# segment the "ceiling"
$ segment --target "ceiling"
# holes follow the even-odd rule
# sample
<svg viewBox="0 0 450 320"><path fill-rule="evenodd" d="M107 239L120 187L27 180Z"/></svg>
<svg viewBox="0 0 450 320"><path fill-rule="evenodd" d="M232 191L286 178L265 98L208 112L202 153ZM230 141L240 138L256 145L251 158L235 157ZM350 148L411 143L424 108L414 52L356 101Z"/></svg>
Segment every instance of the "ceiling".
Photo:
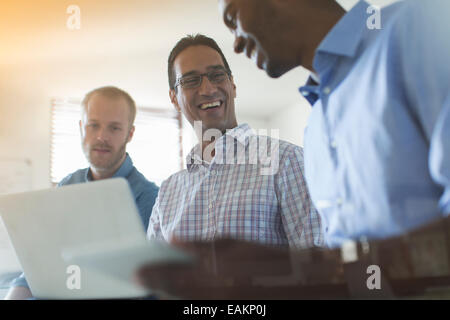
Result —
<svg viewBox="0 0 450 320"><path fill-rule="evenodd" d="M1 0L0 5L0 67L9 68L41 65L40 72L58 72L63 64L76 62L87 65L95 60L95 67L91 75L84 72L80 75L73 71L66 73L65 79L71 78L69 90L62 90L69 95L72 87L75 94L86 89L89 83L81 80L95 78L95 84L106 83L122 83L119 78L124 78L118 73L110 74L106 71L102 73L100 65L105 61L105 66L121 65L121 71L134 81L123 82L123 86L130 88L137 87L134 93L143 104L151 104L150 100L157 101L157 104L168 104L166 66L167 55L177 40L188 33L203 33L214 38L222 48L232 68L238 88L237 106L241 108L242 113L263 119L271 116L277 108L290 106L298 102L300 98L296 90L306 79L308 74L304 69L298 68L277 80L270 79L243 55L235 55L232 50L233 37L223 24L219 15L216 0L46 0ZM77 4L81 10L81 30L70 30L65 26L69 15L66 11L70 4ZM348 9L358 0L340 0L341 4ZM393 0L370 1L382 5L393 2ZM50 93L57 95L62 88L60 84ZM86 87L75 88L77 82L82 82ZM64 79L59 79L58 83L64 83Z"/></svg>

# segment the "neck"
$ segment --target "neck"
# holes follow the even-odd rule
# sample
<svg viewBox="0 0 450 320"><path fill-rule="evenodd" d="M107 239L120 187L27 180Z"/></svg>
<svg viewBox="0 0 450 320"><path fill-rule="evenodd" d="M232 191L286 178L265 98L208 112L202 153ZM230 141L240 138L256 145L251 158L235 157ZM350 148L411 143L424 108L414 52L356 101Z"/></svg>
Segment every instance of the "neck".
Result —
<svg viewBox="0 0 450 320"><path fill-rule="evenodd" d="M90 169L93 180L101 180L110 178L114 176L114 175L123 163L125 161L126 155L125 153L122 158L116 165L111 168L105 169L97 168L91 165Z"/></svg>
<svg viewBox="0 0 450 320"><path fill-rule="evenodd" d="M325 38L331 30L347 12L335 1L325 0L316 0L312 1L307 1L311 9L307 11L311 19L305 23L309 25L309 35L307 41L304 45L302 64L305 68L312 72L315 72L313 65L315 54L320 44Z"/></svg>
<svg viewBox="0 0 450 320"><path fill-rule="evenodd" d="M218 139L227 132L226 131L226 130L230 130L236 127L237 127L237 122L234 122L234 124L229 126L229 128L221 129L211 128L205 129L207 128L202 128L202 130L197 132L197 136L200 146L201 144L202 159L208 162L211 162L215 155L215 144ZM219 135L214 135L210 138L209 134L207 137L211 139L205 141L205 132L209 130L214 129L217 133L220 132L222 133ZM201 131L201 135L200 137L200 133Z"/></svg>
<svg viewBox="0 0 450 320"><path fill-rule="evenodd" d="M203 141L202 144L202 159L208 162L211 162L215 155L215 146L216 140L212 140L214 141Z"/></svg>

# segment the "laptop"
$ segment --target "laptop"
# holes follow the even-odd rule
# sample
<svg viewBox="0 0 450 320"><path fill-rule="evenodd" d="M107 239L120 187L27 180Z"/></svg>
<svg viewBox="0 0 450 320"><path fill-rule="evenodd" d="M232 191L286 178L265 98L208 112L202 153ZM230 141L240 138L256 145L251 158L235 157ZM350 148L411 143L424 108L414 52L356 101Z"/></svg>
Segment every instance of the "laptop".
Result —
<svg viewBox="0 0 450 320"><path fill-rule="evenodd" d="M144 297L150 293L137 285L132 281L133 272L144 263L167 261L189 263L191 257L163 242L148 241L131 192L127 181L121 177L82 184L70 185L62 187L2 196L0 198L0 214L6 227L10 239L34 297L41 299L100 299Z"/></svg>

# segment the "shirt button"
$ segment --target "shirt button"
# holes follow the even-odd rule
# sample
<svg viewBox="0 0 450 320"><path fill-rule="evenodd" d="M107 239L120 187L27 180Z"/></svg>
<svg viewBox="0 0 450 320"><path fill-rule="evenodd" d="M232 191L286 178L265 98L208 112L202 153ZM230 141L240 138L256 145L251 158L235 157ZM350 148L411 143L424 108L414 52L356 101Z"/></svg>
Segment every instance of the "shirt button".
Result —
<svg viewBox="0 0 450 320"><path fill-rule="evenodd" d="M305 91L301 91L301 94L306 97L307 96L309 95L309 92Z"/></svg>
<svg viewBox="0 0 450 320"><path fill-rule="evenodd" d="M357 261L358 259L358 249L357 244L355 241L351 240L347 240L342 244L341 249L341 257L344 263L348 263Z"/></svg>
<svg viewBox="0 0 450 320"><path fill-rule="evenodd" d="M209 205L209 209L212 209L213 208L213 204L211 202Z"/></svg>
<svg viewBox="0 0 450 320"><path fill-rule="evenodd" d="M343 202L342 198L337 198L336 202L338 206L340 206L344 203Z"/></svg>
<svg viewBox="0 0 450 320"><path fill-rule="evenodd" d="M213 176L217 173L215 172L217 171L213 170L209 173Z"/></svg>
<svg viewBox="0 0 450 320"><path fill-rule="evenodd" d="M323 91L323 92L325 95L329 95L331 92L331 88L329 87L325 87Z"/></svg>
<svg viewBox="0 0 450 320"><path fill-rule="evenodd" d="M334 149L336 149L337 148L337 144L335 140L332 140L330 144L330 146Z"/></svg>

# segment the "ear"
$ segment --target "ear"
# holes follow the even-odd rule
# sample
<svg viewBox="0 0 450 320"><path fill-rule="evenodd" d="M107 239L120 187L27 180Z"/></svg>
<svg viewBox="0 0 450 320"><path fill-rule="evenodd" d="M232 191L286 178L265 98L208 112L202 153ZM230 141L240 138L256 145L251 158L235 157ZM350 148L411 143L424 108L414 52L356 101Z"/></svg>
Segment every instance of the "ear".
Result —
<svg viewBox="0 0 450 320"><path fill-rule="evenodd" d="M233 98L236 98L237 95L236 90L236 85L235 85L233 76L232 75L230 79L233 87Z"/></svg>
<svg viewBox="0 0 450 320"><path fill-rule="evenodd" d="M170 89L169 92L170 99L173 105L177 111L181 113L181 108L179 106L175 90L174 89Z"/></svg>
<svg viewBox="0 0 450 320"><path fill-rule="evenodd" d="M128 144L131 141L134 135L135 130L135 126L133 125L130 130L128 135L127 142Z"/></svg>
<svg viewBox="0 0 450 320"><path fill-rule="evenodd" d="M82 137L84 136L84 132L83 127L82 120L79 120L79 122L80 136Z"/></svg>

